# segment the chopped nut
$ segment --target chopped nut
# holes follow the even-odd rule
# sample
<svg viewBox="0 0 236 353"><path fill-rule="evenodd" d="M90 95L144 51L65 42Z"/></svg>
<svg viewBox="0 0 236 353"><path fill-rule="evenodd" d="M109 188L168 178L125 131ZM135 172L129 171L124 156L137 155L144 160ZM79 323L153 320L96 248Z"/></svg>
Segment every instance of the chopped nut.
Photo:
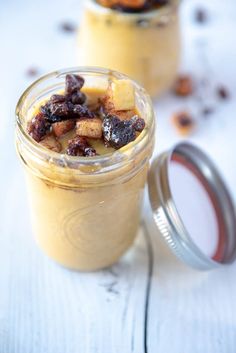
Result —
<svg viewBox="0 0 236 353"><path fill-rule="evenodd" d="M179 134L182 136L187 136L191 134L195 127L195 123L192 117L188 112L182 111L183 112L178 112L173 114L172 118L172 122L178 133Z"/></svg>
<svg viewBox="0 0 236 353"><path fill-rule="evenodd" d="M39 143L42 145L47 148L56 152L60 152L62 147L61 146L60 142L58 141L57 140L54 136L50 134L51 135L47 135L44 139L42 139Z"/></svg>
<svg viewBox="0 0 236 353"><path fill-rule="evenodd" d="M176 95L181 96L188 96L192 94L193 92L193 83L191 77L187 75L180 75L177 79L175 84L174 87L174 91Z"/></svg>
<svg viewBox="0 0 236 353"><path fill-rule="evenodd" d="M75 120L71 119L73 120L68 120L60 122L57 122L52 124L52 130L55 136L58 137L62 136L63 135L75 127Z"/></svg>
<svg viewBox="0 0 236 353"><path fill-rule="evenodd" d="M84 118L85 119L81 118L83 119L79 119L76 124L76 133L77 135L86 137L98 139L102 138L102 123L101 119L97 118L92 119Z"/></svg>

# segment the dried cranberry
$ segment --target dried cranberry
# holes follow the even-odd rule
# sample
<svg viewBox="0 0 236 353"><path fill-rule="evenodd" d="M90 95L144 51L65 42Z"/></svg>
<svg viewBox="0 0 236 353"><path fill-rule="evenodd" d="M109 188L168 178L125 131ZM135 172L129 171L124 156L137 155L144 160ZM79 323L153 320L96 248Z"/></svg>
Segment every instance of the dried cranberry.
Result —
<svg viewBox="0 0 236 353"><path fill-rule="evenodd" d="M66 98L64 95L55 94L50 97L50 102L53 103L60 103L65 102Z"/></svg>
<svg viewBox="0 0 236 353"><path fill-rule="evenodd" d="M66 81L65 86L66 86L65 90L67 94L71 94L75 92L80 90L83 87L84 83L84 78L79 75L71 74L67 74L66 77Z"/></svg>
<svg viewBox="0 0 236 353"><path fill-rule="evenodd" d="M109 145L116 149L118 149L126 145L130 142L134 140L135 140L136 136L135 129L131 120L122 121L118 118L115 116L111 115L107 115L104 119L102 129L103 127L103 133L104 139L106 143L109 143Z"/></svg>
<svg viewBox="0 0 236 353"><path fill-rule="evenodd" d="M71 111L71 109L73 109L72 105L71 105L67 102L64 102L60 103L52 103L49 105L50 113L52 116L67 117Z"/></svg>
<svg viewBox="0 0 236 353"><path fill-rule="evenodd" d="M94 118L95 115L85 106L78 104L75 105L69 101L64 102L60 103L61 102L55 103L50 101L40 108L42 112L46 117L47 120L51 123L59 122L64 120L73 119L79 118L82 117Z"/></svg>
<svg viewBox="0 0 236 353"><path fill-rule="evenodd" d="M135 130L135 131L139 132L142 132L145 126L145 123L144 119L141 118L137 115L133 116L131 119L132 125Z"/></svg>
<svg viewBox="0 0 236 353"><path fill-rule="evenodd" d="M35 116L29 124L27 128L29 134L35 141L39 142L46 134L49 130L50 128L50 124L46 119L43 113L40 112Z"/></svg>
<svg viewBox="0 0 236 353"><path fill-rule="evenodd" d="M81 104L78 104L73 106L73 113L74 113L76 117L81 117L94 118L95 116L95 114L88 109L88 107L80 105Z"/></svg>
<svg viewBox="0 0 236 353"><path fill-rule="evenodd" d="M68 155L73 156L96 156L96 150L90 146L85 137L77 136L76 137L68 141L69 142L68 145L66 152Z"/></svg>
<svg viewBox="0 0 236 353"><path fill-rule="evenodd" d="M72 94L72 95L67 98L70 99L73 104L84 104L86 100L86 95L82 92L79 91Z"/></svg>

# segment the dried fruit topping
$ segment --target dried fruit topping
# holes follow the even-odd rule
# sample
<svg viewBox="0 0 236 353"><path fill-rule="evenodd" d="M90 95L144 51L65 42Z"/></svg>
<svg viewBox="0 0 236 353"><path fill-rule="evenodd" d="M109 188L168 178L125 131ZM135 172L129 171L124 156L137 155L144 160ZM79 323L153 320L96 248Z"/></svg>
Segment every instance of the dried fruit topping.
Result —
<svg viewBox="0 0 236 353"><path fill-rule="evenodd" d="M46 117L47 120L51 123L59 122L62 121L70 119L74 119L82 117L94 118L94 113L93 113L85 106L83 106L79 104L75 104L75 105L69 101L54 103L49 100L45 105L40 108L42 112Z"/></svg>
<svg viewBox="0 0 236 353"><path fill-rule="evenodd" d="M142 132L145 127L145 123L144 119L141 118L137 115L136 115L132 117L130 121L131 121L132 125L135 130L135 131L140 132Z"/></svg>
<svg viewBox="0 0 236 353"><path fill-rule="evenodd" d="M127 13L146 11L152 8L160 7L169 3L169 0L97 0L98 3L103 6L112 8L113 9L124 12L129 12Z"/></svg>
<svg viewBox="0 0 236 353"><path fill-rule="evenodd" d="M195 123L191 115L187 112L183 111L184 112L178 112L172 115L172 121L177 131L180 135L185 136L189 135L193 130L195 126Z"/></svg>
<svg viewBox="0 0 236 353"><path fill-rule="evenodd" d="M79 91L78 92L74 92L71 96L68 97L73 104L84 104L86 100L86 96L83 92Z"/></svg>
<svg viewBox="0 0 236 353"><path fill-rule="evenodd" d="M61 102L54 103L50 101L45 105L45 111L43 106L41 109L46 115L49 121L54 122L54 116L61 118L60 120L65 120L70 118L70 114L73 109L73 105L69 102L65 102L59 103Z"/></svg>
<svg viewBox="0 0 236 353"><path fill-rule="evenodd" d="M54 136L50 134L43 138L40 142L40 144L47 148L56 152L60 152L62 148L62 147L60 143Z"/></svg>
<svg viewBox="0 0 236 353"><path fill-rule="evenodd" d="M75 127L75 120L65 120L67 121L57 122L52 124L52 130L55 136L59 137L63 135L71 130Z"/></svg>
<svg viewBox="0 0 236 353"><path fill-rule="evenodd" d="M51 102L49 103L61 103L66 101L66 96L57 94L55 94L51 96L49 101Z"/></svg>
<svg viewBox="0 0 236 353"><path fill-rule="evenodd" d="M176 95L181 96L188 96L192 94L193 92L193 82L191 77L187 75L180 75L177 79L175 84L174 87L174 91Z"/></svg>
<svg viewBox="0 0 236 353"><path fill-rule="evenodd" d="M91 138L100 139L102 138L102 123L101 119L97 118L91 119L86 118L84 119L79 119L76 124L76 133L77 135Z"/></svg>
<svg viewBox="0 0 236 353"><path fill-rule="evenodd" d="M130 120L126 120L122 121L117 117L112 115L108 115L104 118L102 127L103 129L103 134L105 142L112 147L116 149L118 149L126 145L130 142L136 139L136 132L132 121Z"/></svg>
<svg viewBox="0 0 236 353"><path fill-rule="evenodd" d="M50 125L45 117L43 113L38 113L27 126L27 130L29 134L35 141L39 142L46 134L49 130L50 129Z"/></svg>
<svg viewBox="0 0 236 353"><path fill-rule="evenodd" d="M219 98L223 100L229 99L230 95L228 90L227 88L223 86L219 86L217 89L217 93Z"/></svg>
<svg viewBox="0 0 236 353"><path fill-rule="evenodd" d="M84 83L84 78L79 75L71 74L67 74L66 77L66 85L65 90L66 94L71 94L78 91L83 87Z"/></svg>
<svg viewBox="0 0 236 353"><path fill-rule="evenodd" d="M96 156L97 154L95 149L90 146L85 137L77 136L76 137L68 141L68 146L66 152L68 155L73 156Z"/></svg>
<svg viewBox="0 0 236 353"><path fill-rule="evenodd" d="M107 146L117 149L126 145L135 139L138 135L145 127L145 121L136 114L135 103L135 94L133 84L127 79L119 79L113 80L109 86L105 97L99 97L95 91L95 99L92 95L87 98L85 94L80 91L84 83L84 79L78 75L67 75L65 94L53 94L45 104L40 107L40 111L32 120L28 125L28 132L37 142L51 150L59 152L63 149L60 142L64 145L66 139L68 146L65 153L72 156L94 156L97 154L95 149L89 144L86 138L93 139L98 139ZM73 130L71 136L77 135L76 137L68 141L69 135L61 137L71 130Z"/></svg>
<svg viewBox="0 0 236 353"><path fill-rule="evenodd" d="M78 105L74 105L73 109L73 113L75 116L76 117L84 117L91 118L91 119L95 117L95 114L89 110L86 106L84 106L77 104Z"/></svg>

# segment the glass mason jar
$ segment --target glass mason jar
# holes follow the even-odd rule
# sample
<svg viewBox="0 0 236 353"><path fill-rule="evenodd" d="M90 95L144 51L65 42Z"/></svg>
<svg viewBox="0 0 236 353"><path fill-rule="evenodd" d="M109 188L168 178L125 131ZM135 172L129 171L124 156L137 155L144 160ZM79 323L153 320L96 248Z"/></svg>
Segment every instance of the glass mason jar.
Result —
<svg viewBox="0 0 236 353"><path fill-rule="evenodd" d="M78 34L78 65L92 65L105 67L119 71L126 74L135 80L141 85L153 96L157 95L171 87L175 78L177 73L180 55L180 39L178 7L179 7L179 0L171 0L170 4L157 9L141 13L124 13L101 6L94 0L87 0Z"/></svg>
<svg viewBox="0 0 236 353"><path fill-rule="evenodd" d="M26 132L27 121L32 118L36 107L51 95L60 91L64 90L65 75L69 73L80 73L85 79L85 85L83 89L96 88L106 89L109 81L115 78L125 78L122 74L104 69L85 67L54 72L42 77L30 86L22 95L17 105L16 112L16 149L25 169L31 209L33 230L38 244L47 255L59 263L69 268L83 270L96 270L115 263L119 258L131 245L135 237L139 224L143 190L146 180L149 163L153 148L154 136L154 116L150 99L145 90L133 82L136 98L137 108L146 122L146 127L136 140L121 149L109 154L87 158L83 157L75 157L57 153L45 148L33 140Z"/></svg>

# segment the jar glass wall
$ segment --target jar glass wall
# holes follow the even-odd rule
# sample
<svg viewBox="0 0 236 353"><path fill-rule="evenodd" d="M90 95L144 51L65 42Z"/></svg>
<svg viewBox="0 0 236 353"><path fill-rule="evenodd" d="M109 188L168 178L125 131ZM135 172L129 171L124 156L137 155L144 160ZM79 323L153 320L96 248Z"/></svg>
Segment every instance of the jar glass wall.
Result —
<svg viewBox="0 0 236 353"><path fill-rule="evenodd" d="M179 1L173 0L167 5L157 9L141 13L124 13L101 6L94 0L87 0L85 4L85 8L78 34L78 65L92 65L106 67L122 72L134 79L146 89L152 96L156 96L166 90L172 85L177 73L180 55L180 46L179 17L178 13Z"/></svg>
<svg viewBox="0 0 236 353"><path fill-rule="evenodd" d="M59 263L70 268L84 270L95 270L113 264L127 250L134 240L139 224L143 190L146 180L150 157L152 153L154 138L154 117L150 98L142 88L133 82L138 110L146 123L146 127L136 140L124 147L112 153L93 157L74 157L50 151L37 143L26 133L26 125L36 108L51 95L64 89L65 75L69 73L77 73L85 77L85 90L94 87L106 89L111 80L125 77L120 74L109 70L94 68L78 68L55 72L41 78L28 88L19 100L16 111L16 146L18 154L25 168L31 209L33 228L37 242L47 255Z"/></svg>

